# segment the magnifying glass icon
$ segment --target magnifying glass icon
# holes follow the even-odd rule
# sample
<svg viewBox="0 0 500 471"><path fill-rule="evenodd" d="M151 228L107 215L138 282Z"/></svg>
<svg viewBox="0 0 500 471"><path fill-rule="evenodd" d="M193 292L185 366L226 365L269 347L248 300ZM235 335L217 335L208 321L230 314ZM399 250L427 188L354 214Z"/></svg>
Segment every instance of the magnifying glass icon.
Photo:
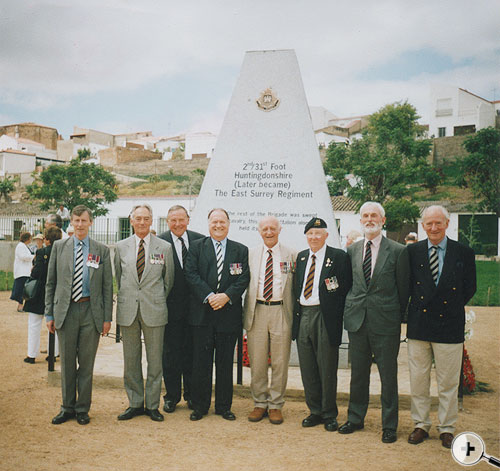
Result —
<svg viewBox="0 0 500 471"><path fill-rule="evenodd" d="M464 432L457 435L452 442L451 453L456 462L465 466L472 466L483 460L496 467L500 468L500 459L490 456L485 453L485 446L484 442L480 436L473 432Z"/></svg>

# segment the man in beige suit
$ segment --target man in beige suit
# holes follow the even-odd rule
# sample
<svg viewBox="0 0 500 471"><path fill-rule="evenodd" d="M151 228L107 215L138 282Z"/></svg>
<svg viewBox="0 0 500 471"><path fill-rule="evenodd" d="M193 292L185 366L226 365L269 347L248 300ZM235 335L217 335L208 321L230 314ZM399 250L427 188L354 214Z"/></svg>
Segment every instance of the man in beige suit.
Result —
<svg viewBox="0 0 500 471"><path fill-rule="evenodd" d="M166 300L174 281L174 266L172 245L150 233L152 222L152 209L147 205L142 204L133 208L130 216L131 224L134 229L134 235L116 244L114 263L118 288L117 323L121 328L123 339L124 367L124 383L130 406L118 416L118 420L128 420L138 415L146 414L154 421L163 421L163 416L158 410L161 392L163 337L168 315ZM145 390L142 372L142 355L141 332L144 338L147 360L147 377Z"/></svg>
<svg viewBox="0 0 500 471"><path fill-rule="evenodd" d="M247 333L251 373L251 391L255 407L247 419L252 422L259 422L267 413L271 423L280 425L283 421L282 410L287 381L291 342L293 311L293 274L296 252L279 243L279 237L281 226L278 220L271 216L260 220L258 229L264 244L249 250L249 263L251 279L244 302L244 327ZM271 366L272 372L270 386L268 382L268 362L269 352L271 356Z"/></svg>

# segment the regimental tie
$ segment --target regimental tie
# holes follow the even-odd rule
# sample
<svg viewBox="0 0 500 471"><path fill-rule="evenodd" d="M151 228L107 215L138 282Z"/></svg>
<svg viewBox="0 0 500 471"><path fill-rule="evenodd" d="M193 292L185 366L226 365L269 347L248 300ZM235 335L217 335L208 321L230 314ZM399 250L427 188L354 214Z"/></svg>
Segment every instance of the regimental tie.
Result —
<svg viewBox="0 0 500 471"><path fill-rule="evenodd" d="M187 256L188 251L184 241L182 237L180 237L178 238L181 243L182 261L182 267L184 268Z"/></svg>
<svg viewBox="0 0 500 471"><path fill-rule="evenodd" d="M76 257L75 267L72 286L72 297L73 301L77 302L81 299L82 295L83 287L83 248L82 250L83 242L78 240L78 245Z"/></svg>
<svg viewBox="0 0 500 471"><path fill-rule="evenodd" d="M216 254L217 264L217 293L218 291L220 286L222 274L223 266L222 250L222 246L221 241L217 242Z"/></svg>
<svg viewBox="0 0 500 471"><path fill-rule="evenodd" d="M439 268L438 254L437 252L438 248L437 246L433 246L432 245L430 254L429 261L430 268L434 283L437 285L438 276Z"/></svg>
<svg viewBox="0 0 500 471"><path fill-rule="evenodd" d="M145 240L141 239L139 244L139 248L138 250L136 266L137 268L137 273L139 281L141 281L141 278L143 274L145 266L145 256L144 241Z"/></svg>
<svg viewBox="0 0 500 471"><path fill-rule="evenodd" d="M306 282L304 290L304 296L305 300L310 298L312 294L314 281L315 271L316 255L312 254L312 260Z"/></svg>
<svg viewBox="0 0 500 471"><path fill-rule="evenodd" d="M268 252L268 256L266 261L264 285L263 296L266 301L270 301L273 295L273 261L272 250L270 249L266 252Z"/></svg>
<svg viewBox="0 0 500 471"><path fill-rule="evenodd" d="M368 240L366 244L365 254L363 262L363 270L364 276L366 283L367 287L369 284L371 279L372 261L372 254L371 249L372 241Z"/></svg>

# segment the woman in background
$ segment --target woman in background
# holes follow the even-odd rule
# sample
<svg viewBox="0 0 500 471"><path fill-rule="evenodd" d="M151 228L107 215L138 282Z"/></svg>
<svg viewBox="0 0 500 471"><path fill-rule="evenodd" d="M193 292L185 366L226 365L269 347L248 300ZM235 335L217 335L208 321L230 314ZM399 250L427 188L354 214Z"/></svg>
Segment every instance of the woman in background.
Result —
<svg viewBox="0 0 500 471"><path fill-rule="evenodd" d="M48 267L52 246L55 240L61 239L62 235L61 229L57 227L50 227L44 230L44 241L46 246L36 252L34 264L31 273L31 277L38 280L35 296L31 299L26 301L24 307L24 311L28 313L28 352L27 356L24 360L24 362L33 364L40 348L40 336L43 320L45 304L45 289ZM58 354L57 338L56 340L55 356L59 355Z"/></svg>
<svg viewBox="0 0 500 471"><path fill-rule="evenodd" d="M14 269L13 267L14 275L14 282L12 292L10 299L18 302L17 312L21 312L23 309L23 293L24 285L30 274L32 267L32 261L34 256L28 247L32 239L30 232L22 232L20 235L20 241L16 247L15 252Z"/></svg>

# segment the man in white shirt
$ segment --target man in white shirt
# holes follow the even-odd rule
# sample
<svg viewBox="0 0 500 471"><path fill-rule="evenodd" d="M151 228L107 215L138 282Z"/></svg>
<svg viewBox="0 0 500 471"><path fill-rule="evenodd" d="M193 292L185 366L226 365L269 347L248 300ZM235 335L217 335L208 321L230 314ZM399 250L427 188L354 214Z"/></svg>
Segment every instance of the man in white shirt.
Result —
<svg viewBox="0 0 500 471"><path fill-rule="evenodd" d="M247 419L252 422L259 422L267 413L272 424L282 424L283 418L281 410L283 406L288 374L288 366L290 354L293 313L293 275L296 255L295 251L279 243L281 225L275 217L271 216L260 220L258 229L264 243L249 250L250 285L247 290L244 303L244 327L247 333L248 348L251 372L251 391L254 402L254 409ZM271 356L271 381L269 385L268 366L269 352Z"/></svg>

